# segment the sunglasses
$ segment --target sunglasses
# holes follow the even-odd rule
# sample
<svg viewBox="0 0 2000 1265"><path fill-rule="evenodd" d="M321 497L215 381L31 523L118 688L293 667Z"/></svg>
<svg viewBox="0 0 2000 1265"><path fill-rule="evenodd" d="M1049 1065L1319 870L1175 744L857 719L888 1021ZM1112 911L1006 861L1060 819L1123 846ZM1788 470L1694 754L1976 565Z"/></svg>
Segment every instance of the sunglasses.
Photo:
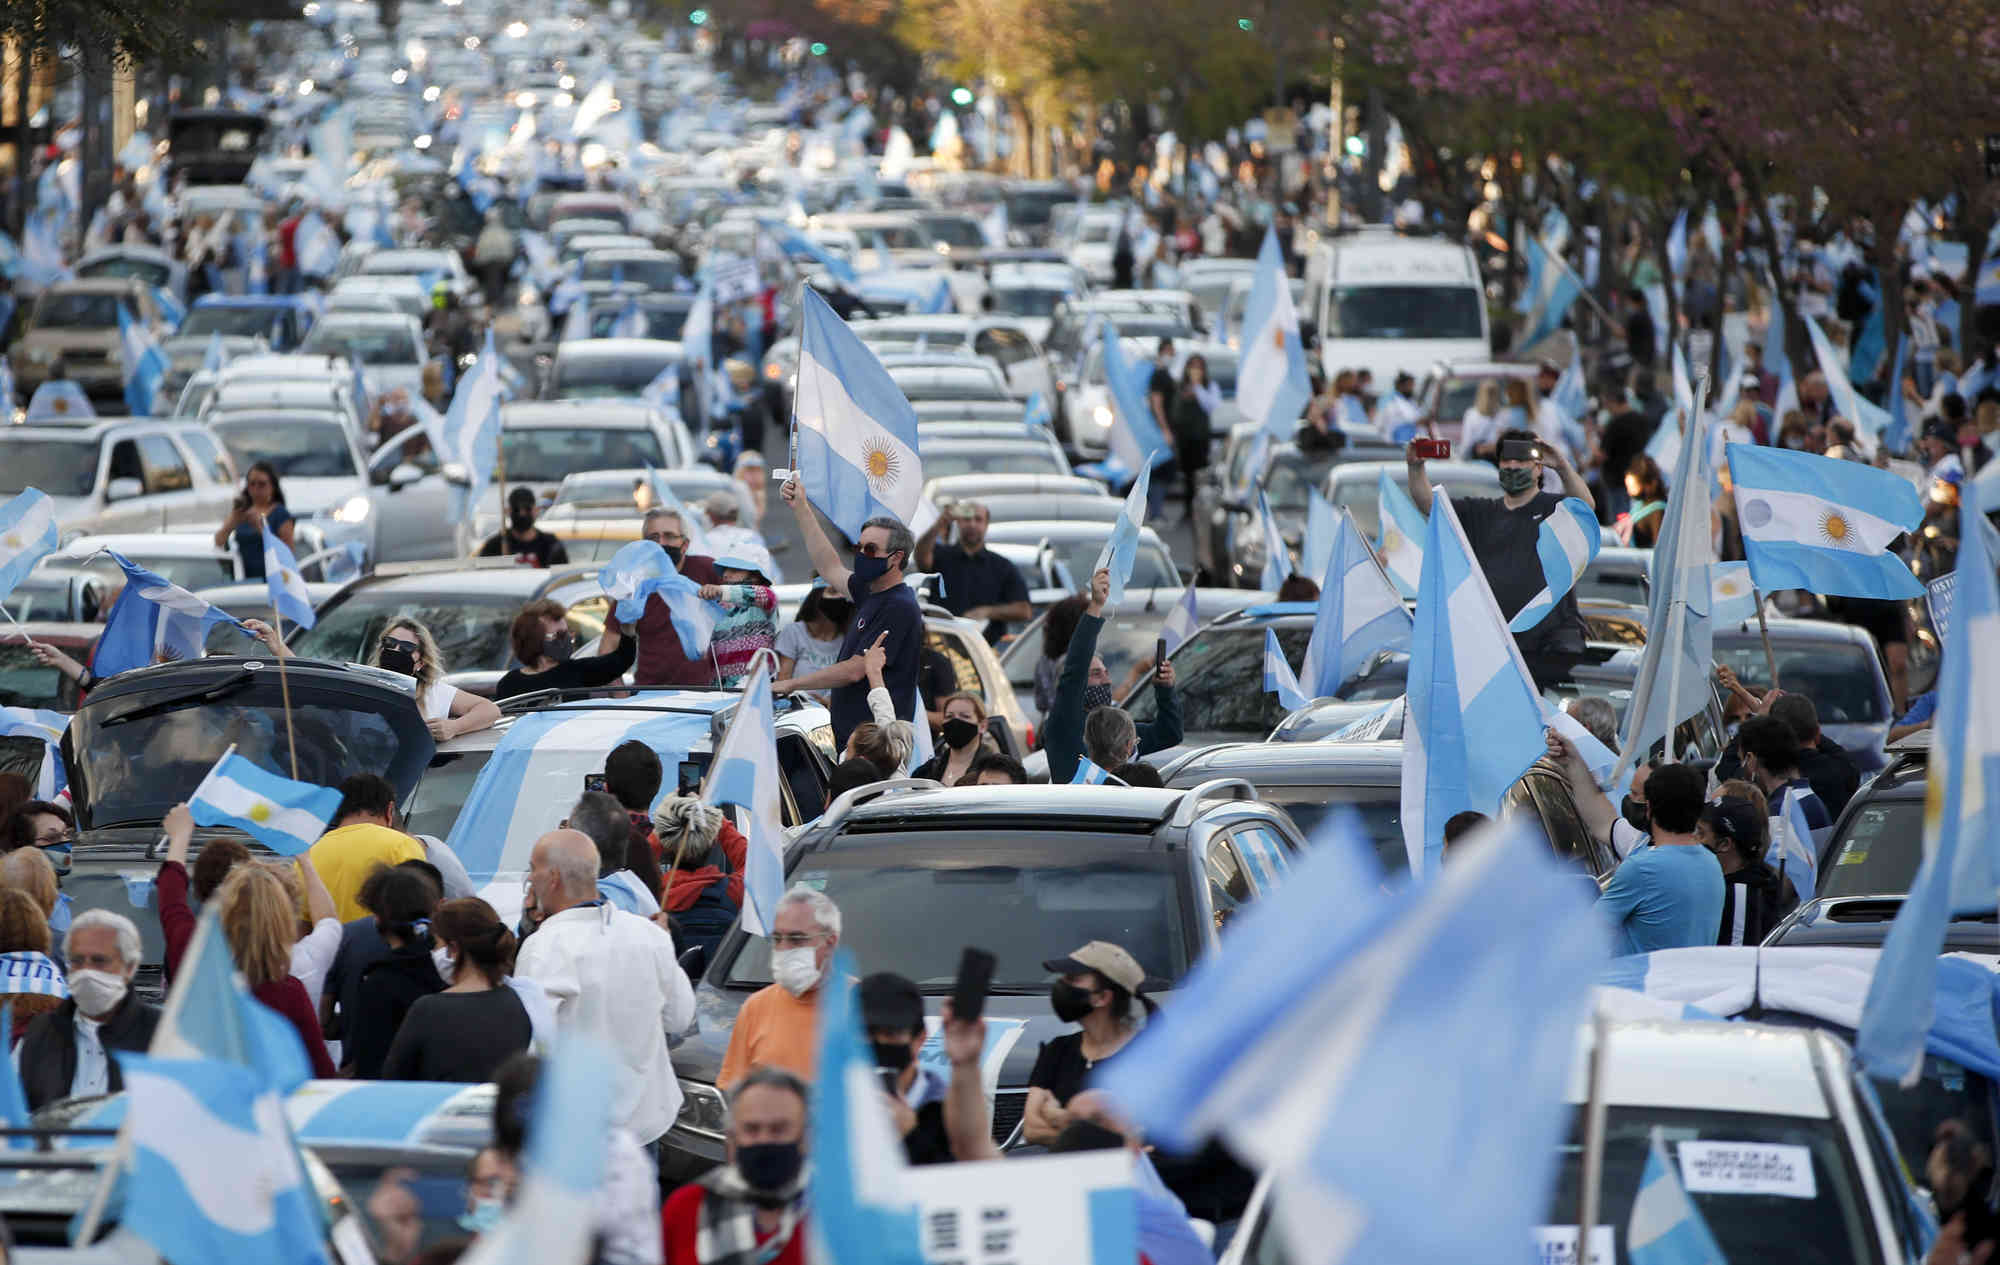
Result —
<svg viewBox="0 0 2000 1265"><path fill-rule="evenodd" d="M415 654L419 652L421 648L419 642L384 636L381 640L380 647L383 651L400 650Z"/></svg>
<svg viewBox="0 0 2000 1265"><path fill-rule="evenodd" d="M868 542L858 546L858 551L861 555L872 558L889 556L897 550L887 549L872 542Z"/></svg>

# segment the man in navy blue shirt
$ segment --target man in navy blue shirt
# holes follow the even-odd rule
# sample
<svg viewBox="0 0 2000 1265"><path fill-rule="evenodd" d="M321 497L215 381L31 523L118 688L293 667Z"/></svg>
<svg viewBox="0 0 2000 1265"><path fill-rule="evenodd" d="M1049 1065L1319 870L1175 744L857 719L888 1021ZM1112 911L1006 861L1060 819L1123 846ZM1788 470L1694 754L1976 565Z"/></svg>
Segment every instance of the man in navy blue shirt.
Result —
<svg viewBox="0 0 2000 1265"><path fill-rule="evenodd" d="M1828 810L1807 779L1801 774L1798 741L1791 727L1778 717L1767 714L1746 718L1739 730L1738 741L1742 754L1742 774L1765 792L1772 816L1783 817L1792 801L1799 803L1808 829L1819 832L1833 824Z"/></svg>
<svg viewBox="0 0 2000 1265"><path fill-rule="evenodd" d="M886 656L882 675L899 719L913 719L918 699L917 679L924 637L922 610L915 593L905 584L905 570L915 546L907 526L892 518L876 517L864 523L850 564L844 561L821 527L795 474L782 488L783 499L791 506L815 569L833 588L848 592L856 607L834 664L773 685L776 693L827 689L836 749L844 748L851 731L871 717L867 702L868 684L861 653L880 644Z"/></svg>

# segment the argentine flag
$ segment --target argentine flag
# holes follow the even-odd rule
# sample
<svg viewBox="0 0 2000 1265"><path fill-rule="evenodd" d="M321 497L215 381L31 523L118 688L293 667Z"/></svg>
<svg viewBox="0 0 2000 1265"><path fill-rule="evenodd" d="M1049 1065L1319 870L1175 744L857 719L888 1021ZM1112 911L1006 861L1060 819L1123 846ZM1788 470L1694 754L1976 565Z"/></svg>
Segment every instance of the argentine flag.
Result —
<svg viewBox="0 0 2000 1265"><path fill-rule="evenodd" d="M1521 348L1530 347L1556 332L1569 309L1583 292L1582 282L1561 258L1560 248L1547 249L1539 238L1530 238L1526 244L1526 257L1535 280L1532 290L1528 324L1518 343Z"/></svg>
<svg viewBox="0 0 2000 1265"><path fill-rule="evenodd" d="M1602 548L1602 534L1594 512L1579 498L1565 497L1541 524L1537 546L1537 553L1546 584L1517 614L1508 626L1515 632L1527 631L1539 625L1575 585Z"/></svg>
<svg viewBox="0 0 2000 1265"><path fill-rule="evenodd" d="M1436 875L1441 858L1443 825L1452 816L1467 809L1497 816L1502 797L1545 750L1543 702L1465 537L1447 493L1436 490L1431 510L1409 658L1401 798L1403 829L1411 874L1419 879Z"/></svg>
<svg viewBox="0 0 2000 1265"><path fill-rule="evenodd" d="M1092 576L1098 570L1107 570L1109 582L1107 605L1114 610L1124 599L1126 585L1136 560L1136 550L1146 513L1151 468L1141 466L1138 478L1125 498L1119 515L1092 569Z"/></svg>
<svg viewBox="0 0 2000 1265"><path fill-rule="evenodd" d="M558 338L558 342L567 342L585 340L591 337L590 322L591 305L587 297L580 297L577 301L569 305L568 312Z"/></svg>
<svg viewBox="0 0 2000 1265"><path fill-rule="evenodd" d="M53 504L45 494L35 488L28 488L0 507L0 600L9 595L40 561L59 546L59 531L55 521Z"/></svg>
<svg viewBox="0 0 2000 1265"><path fill-rule="evenodd" d="M1660 1126L1652 1128L1648 1156L1626 1226L1626 1250L1631 1265L1723 1265L1728 1259L1683 1186L1671 1160L1667 1157Z"/></svg>
<svg viewBox="0 0 2000 1265"><path fill-rule="evenodd" d="M649 327L646 317L636 302L636 298L628 297L615 318L607 336L615 338L642 339L648 337Z"/></svg>
<svg viewBox="0 0 2000 1265"><path fill-rule="evenodd" d="M155 286L154 291L155 298L163 319L170 329L177 330L185 319L187 312L185 305L163 286Z"/></svg>
<svg viewBox="0 0 2000 1265"><path fill-rule="evenodd" d="M1122 781L1084 756L1079 756L1077 766L1069 785L1104 785L1108 784L1125 785Z"/></svg>
<svg viewBox="0 0 2000 1265"><path fill-rule="evenodd" d="M1890 421L1889 413L1866 399L1853 385L1829 339L1817 320L1806 318L1804 322L1818 365L1824 377L1837 414L1853 421L1857 447L1864 458L1873 460L1880 437Z"/></svg>
<svg viewBox="0 0 2000 1265"><path fill-rule="evenodd" d="M34 797L47 802L67 787L66 770L61 758L60 744L71 717L68 713L22 706L0 707L0 736L25 736L40 739L44 744L43 760L37 778Z"/></svg>
<svg viewBox="0 0 2000 1265"><path fill-rule="evenodd" d="M1277 439L1289 439L1311 397L1308 369L1298 320L1275 232L1268 227L1260 249L1241 327L1237 404L1244 417Z"/></svg>
<svg viewBox="0 0 2000 1265"><path fill-rule="evenodd" d="M247 636L254 636L242 623L206 601L111 550L104 551L123 571L127 580L107 619L94 653L92 667L99 678L168 660L196 659L203 656L207 630L219 623L235 625Z"/></svg>
<svg viewBox="0 0 2000 1265"><path fill-rule="evenodd" d="M1275 628L1268 628L1263 659L1263 688L1266 693L1274 693L1288 713L1307 706L1312 700L1304 692L1278 641Z"/></svg>
<svg viewBox="0 0 2000 1265"><path fill-rule="evenodd" d="M1170 656L1190 640L1199 626L1198 579L1189 583L1182 595L1168 613L1161 628L1160 637L1165 643L1166 654Z"/></svg>
<svg viewBox="0 0 2000 1265"><path fill-rule="evenodd" d="M121 354L124 373L124 395L129 412L135 417L152 417L155 413L159 388L170 367L169 359L146 328L132 319L121 302L118 307Z"/></svg>
<svg viewBox="0 0 2000 1265"><path fill-rule="evenodd" d="M717 607L699 597L699 586L678 572L663 548L655 542L641 540L622 546L599 572L599 583L605 594L616 603L615 613L621 623L629 625L641 618L651 597L658 596L666 604L675 630L689 659L707 655Z"/></svg>
<svg viewBox="0 0 2000 1265"><path fill-rule="evenodd" d="M1266 491L1263 487L1258 487L1256 502L1257 516L1266 554L1260 578L1260 588L1276 591L1294 571L1292 555L1270 508Z"/></svg>
<svg viewBox="0 0 2000 1265"><path fill-rule="evenodd" d="M219 330L212 332L205 349L201 368L203 372L219 374L227 363L227 357Z"/></svg>
<svg viewBox="0 0 2000 1265"><path fill-rule="evenodd" d="M227 826L244 831L275 852L289 857L306 852L320 836L340 806L340 791L293 780L268 772L247 758L235 754L233 745L217 762L189 798L190 811L198 825Z"/></svg>
<svg viewBox="0 0 2000 1265"><path fill-rule="evenodd" d="M1714 627L1740 625L1756 617L1757 601L1747 562L1716 562L1710 565L1711 591L1710 618Z"/></svg>
<svg viewBox="0 0 2000 1265"><path fill-rule="evenodd" d="M780 812L780 775L773 741L774 709L769 668L762 655L715 751L702 798L714 805L729 804L742 808L748 815L742 926L751 935L769 936L784 889L784 852L787 841Z"/></svg>
<svg viewBox="0 0 2000 1265"><path fill-rule="evenodd" d="M459 1259L461 1265L553 1265L590 1259L599 1204L604 1194L605 1137L611 1125L611 1093L617 1077L610 1055L598 1039L580 1034L560 1035L554 1050L544 1062L527 1131L528 1145L519 1192L500 1222L481 1236Z"/></svg>
<svg viewBox="0 0 2000 1265"><path fill-rule="evenodd" d="M70 379L52 379L40 384L30 398L26 406L24 420L29 423L46 420L71 421L94 419L97 415L86 394L78 383Z"/></svg>
<svg viewBox="0 0 2000 1265"><path fill-rule="evenodd" d="M910 526L917 523L922 502L923 469L918 447L916 414L879 361L817 294L809 286L802 290L802 332L795 398L795 440L801 477L808 497L850 539L858 539L866 519L885 515Z"/></svg>
<svg viewBox="0 0 2000 1265"><path fill-rule="evenodd" d="M837 282L844 286L854 286L859 282L858 274L850 261L830 251L782 221L767 218L760 221L761 227L775 242L786 257L794 261L804 261L819 265Z"/></svg>
<svg viewBox="0 0 2000 1265"><path fill-rule="evenodd" d="M1900 475L1861 464L1813 454L1746 444L1731 444L1727 450L1747 561L1756 587L1765 593L1795 588L1828 595L1897 600L1923 595L1923 586L1901 559L1887 551L1899 535L1916 530L1923 520L1923 503L1915 488Z"/></svg>
<svg viewBox="0 0 2000 1265"><path fill-rule="evenodd" d="M1414 598L1417 593L1423 558L1423 542L1429 533L1425 517L1416 508L1404 484L1393 478L1386 468L1378 478L1378 534L1375 544L1385 570L1403 598Z"/></svg>
<svg viewBox="0 0 2000 1265"><path fill-rule="evenodd" d="M299 223L294 234L294 251L300 273L307 277L330 277L338 266L341 247L335 232L315 210L307 214Z"/></svg>
<svg viewBox="0 0 2000 1265"><path fill-rule="evenodd" d="M271 531L267 521L262 530L263 552L268 594L272 606L281 617L305 629L313 628L316 619L306 582L300 573L293 551Z"/></svg>
<svg viewBox="0 0 2000 1265"><path fill-rule="evenodd" d="M230 1063L204 1059L166 1059L116 1051L124 1079L126 1108L120 1150L130 1155L120 1222L165 1258L178 1261L267 1262L271 1265L321 1265L328 1260L317 1199L304 1172L277 1088L251 1070Z"/></svg>
<svg viewBox="0 0 2000 1265"><path fill-rule="evenodd" d="M1785 812L1769 817L1770 856L1779 872L1789 878L1804 900L1811 900L1817 884L1818 854L1812 832L1804 816L1801 802L1796 795L1785 794Z"/></svg>
<svg viewBox="0 0 2000 1265"><path fill-rule="evenodd" d="M1026 427L1046 429L1052 426L1053 420L1052 410L1045 394L1038 390L1030 394L1024 407L1023 422Z"/></svg>
<svg viewBox="0 0 2000 1265"><path fill-rule="evenodd" d="M1134 362L1126 352L1115 324L1107 320L1100 327L1103 367L1114 416L1107 437L1109 459L1130 475L1172 458L1172 447L1152 414L1146 386L1151 372L1145 362Z"/></svg>
<svg viewBox="0 0 2000 1265"><path fill-rule="evenodd" d="M580 262L574 260L551 288L547 302L551 315L561 317L578 303L585 301L585 293L580 275Z"/></svg>
<svg viewBox="0 0 2000 1265"><path fill-rule="evenodd" d="M1308 488L1308 501L1304 532L1301 539L1299 562L1299 572L1310 578L1324 576L1332 560L1338 528L1338 517L1331 503L1315 488Z"/></svg>
<svg viewBox="0 0 2000 1265"><path fill-rule="evenodd" d="M469 518L494 476L498 465L502 426L501 403L505 392L499 371L499 356L490 327L478 358L458 382L441 427L444 443L439 456L462 465L468 473L469 484L462 510Z"/></svg>
<svg viewBox="0 0 2000 1265"><path fill-rule="evenodd" d="M1339 511L1330 558L1323 573L1317 612L1303 662L1301 687L1316 697L1334 696L1341 684L1360 670L1374 654L1385 649L1409 649L1413 621L1399 594L1386 578L1347 510Z"/></svg>

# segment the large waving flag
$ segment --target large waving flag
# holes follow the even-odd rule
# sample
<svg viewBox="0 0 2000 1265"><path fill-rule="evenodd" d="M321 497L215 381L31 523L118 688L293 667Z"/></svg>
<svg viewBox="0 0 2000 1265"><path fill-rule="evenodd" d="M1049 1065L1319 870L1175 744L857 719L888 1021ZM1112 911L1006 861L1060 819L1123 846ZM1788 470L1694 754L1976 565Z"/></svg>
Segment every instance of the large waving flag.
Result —
<svg viewBox="0 0 2000 1265"><path fill-rule="evenodd" d="M189 797L189 808L198 825L228 826L244 831L280 855L294 856L306 852L326 829L342 801L340 791L279 776L236 754L233 743Z"/></svg>
<svg viewBox="0 0 2000 1265"><path fill-rule="evenodd" d="M1769 836L1772 844L1767 857L1775 859L1775 866L1782 876L1789 878L1803 899L1811 899L1817 885L1818 857L1813 834L1805 818L1800 800L1796 795L1785 795L1785 812L1769 817Z"/></svg>
<svg viewBox="0 0 2000 1265"><path fill-rule="evenodd" d="M329 277L338 267L341 247L337 234L315 210L302 218L294 232L294 251L300 274L309 277Z"/></svg>
<svg viewBox="0 0 2000 1265"><path fill-rule="evenodd" d="M1525 247L1531 270L1537 270L1527 326L1518 344L1526 349L1557 331L1570 308L1585 290L1582 282L1562 258L1560 251L1546 249L1539 239L1530 238Z"/></svg>
<svg viewBox="0 0 2000 1265"><path fill-rule="evenodd" d="M1922 595L1924 587L1902 560L1887 551L1898 537L1921 526L1924 512L1921 497L1907 479L1889 471L1815 454L1746 444L1732 444L1728 454L1747 561L1758 590L1766 592L1794 589L1864 598L1899 600Z"/></svg>
<svg viewBox="0 0 2000 1265"><path fill-rule="evenodd" d="M59 531L55 521L53 504L45 494L34 488L28 488L0 506L0 600L9 595L43 558L59 546Z"/></svg>
<svg viewBox="0 0 2000 1265"><path fill-rule="evenodd" d="M118 307L121 354L124 373L124 393L128 410L134 417L149 417L155 414L161 385L170 367L169 359L146 328L131 318L121 302Z"/></svg>
<svg viewBox="0 0 2000 1265"><path fill-rule="evenodd" d="M171 330L177 330L184 321L187 314L186 306L170 290L163 286L154 286L153 292L163 320Z"/></svg>
<svg viewBox="0 0 2000 1265"><path fill-rule="evenodd" d="M201 368L203 372L219 374L226 365L228 359L222 340L220 330L212 332L205 349Z"/></svg>
<svg viewBox="0 0 2000 1265"><path fill-rule="evenodd" d="M589 1260L595 1238L607 1150L604 1140L611 1123L611 1088L615 1083L614 1067L608 1053L596 1039L579 1034L562 1036L544 1065L535 1092L527 1134L528 1146L519 1193L499 1224L482 1235L460 1259L462 1265L552 1265Z"/></svg>
<svg viewBox="0 0 2000 1265"><path fill-rule="evenodd" d="M917 415L880 362L818 295L806 286L802 291L802 331L794 410L798 462L806 496L850 539L858 539L866 519L884 514L910 526L918 521L924 478L917 436Z"/></svg>
<svg viewBox="0 0 2000 1265"><path fill-rule="evenodd" d="M1280 703L1289 712L1307 706L1312 700L1303 690L1277 639L1276 630L1268 627L1263 660L1263 684L1265 693L1276 693Z"/></svg>
<svg viewBox="0 0 2000 1265"><path fill-rule="evenodd" d="M784 887L784 850L786 842L780 810L780 776L772 737L775 712L768 664L760 661L745 687L742 702L736 707L721 743L716 747L703 797L708 803L738 805L749 814L742 923L746 931L754 935L770 935Z"/></svg>
<svg viewBox="0 0 2000 1265"><path fill-rule="evenodd" d="M96 646L91 666L100 678L167 660L202 658L208 629L219 623L233 624L247 636L254 636L247 627L212 604L109 549L105 552L123 570L127 581L111 611Z"/></svg>
<svg viewBox="0 0 2000 1265"><path fill-rule="evenodd" d="M1666 1154L1660 1127L1653 1127L1647 1159L1626 1227L1626 1246L1630 1265L1724 1265L1728 1259L1681 1183L1677 1170Z"/></svg>
<svg viewBox="0 0 2000 1265"><path fill-rule="evenodd" d="M1497 816L1502 797L1545 750L1543 702L1445 492L1434 492L1413 629L1409 664L1401 797L1403 830L1411 875L1421 878L1436 875L1442 855L1444 823L1466 809Z"/></svg>
<svg viewBox="0 0 2000 1265"><path fill-rule="evenodd" d="M1373 656L1384 649L1409 649L1413 621L1399 594L1380 568L1349 513L1343 507L1338 516L1332 553L1322 573L1318 608L1302 669L1302 687L1317 697L1331 696Z"/></svg>
<svg viewBox="0 0 2000 1265"><path fill-rule="evenodd" d="M1260 587L1267 590L1277 590L1295 570L1291 553L1269 504L1265 489L1259 486L1256 496L1256 507L1258 524L1265 550L1265 559L1260 577Z"/></svg>
<svg viewBox="0 0 2000 1265"><path fill-rule="evenodd" d="M499 370L499 357L490 327L479 355L470 369L459 379L441 427L444 444L439 456L465 467L469 483L462 514L469 519L494 477L498 466L502 426L501 404L506 391Z"/></svg>
<svg viewBox="0 0 2000 1265"><path fill-rule="evenodd" d="M1572 1111L1563 1101L1578 1030L1608 948L1601 920L1533 828L1503 825L1468 843L1437 881L1380 891L1381 875L1356 822L1334 817L1274 892L1237 913L1221 946L1183 979L1175 1001L1095 1076L1150 1139L1179 1152L1218 1136L1249 1165L1275 1174L1277 1226L1298 1265L1354 1261L1468 1261L1494 1258L1496 1244L1525 1243L1550 1204L1560 1143ZM1454 1173L1450 1215L1440 1216L1427 1187L1444 1171Z"/></svg>
<svg viewBox="0 0 2000 1265"><path fill-rule="evenodd" d="M64 378L48 380L39 385L30 397L25 408L24 420L30 423L41 420L74 421L93 418L97 415L85 392L76 381Z"/></svg>
<svg viewBox="0 0 2000 1265"><path fill-rule="evenodd" d="M1392 478L1389 470L1383 469L1378 482L1378 534L1375 545L1386 571L1403 598L1416 597L1421 573L1423 541L1427 538L1428 529L1425 518L1416 508L1404 484Z"/></svg>
<svg viewBox="0 0 2000 1265"><path fill-rule="evenodd" d="M1655 460L1670 486L1678 485L1685 435L1699 432L1696 398L1680 341L1675 339L1670 352L1673 395L1673 405L1662 418L1646 446L1646 454Z"/></svg>
<svg viewBox="0 0 2000 1265"><path fill-rule="evenodd" d="M1109 458L1128 476L1172 458L1172 447L1151 411L1147 388L1150 371L1144 362L1135 362L1127 355L1116 327L1108 320L1102 323L1100 334L1105 375L1112 406L1113 417L1108 437Z"/></svg>
<svg viewBox="0 0 2000 1265"><path fill-rule="evenodd" d="M1594 511L1580 499L1566 496L1542 523L1537 544L1537 553L1546 584L1511 621L1510 628L1517 632L1528 631L1542 622L1580 579L1590 562L1596 558L1602 547L1602 534Z"/></svg>
<svg viewBox="0 0 2000 1265"><path fill-rule="evenodd" d="M1943 648L1924 822L1924 859L1887 937L1857 1032L1856 1052L1871 1074L1912 1086L1921 1075L1925 1038L1936 1010L1936 969L1947 926L1954 913L1991 914L2000 882L2000 663L1991 652L2000 634L2000 590L1995 581L1996 560L1986 531L1964 532L1955 572L1960 576ZM1972 483L1963 490L1965 521L1978 521L1990 508L1982 489Z"/></svg>
<svg viewBox="0 0 2000 1265"><path fill-rule="evenodd" d="M1106 541L1093 567L1093 574L1100 569L1109 571L1108 605L1114 608L1123 601L1126 585L1136 560L1136 551L1146 514L1150 479L1150 468L1141 466L1138 478L1128 493Z"/></svg>
<svg viewBox="0 0 2000 1265"><path fill-rule="evenodd" d="M1267 227L1243 318L1236 404L1245 417L1279 440L1290 438L1312 394L1300 327L1275 232Z"/></svg>
<svg viewBox="0 0 2000 1265"><path fill-rule="evenodd" d="M827 249L782 221L767 218L759 221L761 227L775 242L787 258L795 261L802 260L818 265L840 284L850 286L858 284L859 276L851 262Z"/></svg>
<svg viewBox="0 0 2000 1265"><path fill-rule="evenodd" d="M1883 442L1892 453L1904 453L1909 450L1913 436L1909 402L1903 388L1909 347L1909 339L1907 333L1899 335L1889 380L1888 399L1888 419L1883 432Z"/></svg>
<svg viewBox="0 0 2000 1265"><path fill-rule="evenodd" d="M1648 601L1647 642L1642 651L1631 702L1626 709L1617 774L1621 774L1643 759L1654 743L1668 740L1676 726L1709 706L1713 668L1711 485L1698 427L1683 429L1677 465L1685 474L1672 486L1651 561L1652 585Z"/></svg>
<svg viewBox="0 0 2000 1265"><path fill-rule="evenodd" d="M302 1166L277 1088L253 1071L230 1063L205 1059L167 1059L118 1052L127 1093L120 1149L130 1155L120 1223L168 1259L180 1261L269 1262L273 1265L321 1265L328 1260L316 1196Z"/></svg>
<svg viewBox="0 0 2000 1265"><path fill-rule="evenodd" d="M1807 317L1804 322L1819 368L1825 379L1837 413L1854 423L1857 448L1863 457L1873 459L1880 438L1890 419L1888 412L1864 398L1849 379L1830 341L1818 321Z"/></svg>
<svg viewBox="0 0 2000 1265"><path fill-rule="evenodd" d="M651 597L658 596L666 604L675 630L688 657L697 658L707 653L715 622L715 605L699 597L699 586L678 572L663 548L655 542L641 540L622 546L599 572L599 583L605 594L616 603L615 613L620 622L628 625L641 618Z"/></svg>
<svg viewBox="0 0 2000 1265"><path fill-rule="evenodd" d="M300 627L310 629L316 621L309 591L292 550L271 530L267 520L262 529L263 555L270 603L281 617Z"/></svg>

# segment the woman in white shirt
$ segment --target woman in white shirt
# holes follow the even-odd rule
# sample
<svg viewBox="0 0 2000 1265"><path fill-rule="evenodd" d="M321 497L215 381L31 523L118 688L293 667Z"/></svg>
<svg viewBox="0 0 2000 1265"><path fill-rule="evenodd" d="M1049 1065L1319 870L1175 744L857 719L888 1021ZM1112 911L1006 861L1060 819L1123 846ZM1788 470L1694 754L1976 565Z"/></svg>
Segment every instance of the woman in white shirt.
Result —
<svg viewBox="0 0 2000 1265"><path fill-rule="evenodd" d="M442 679L446 669L437 646L428 628L411 617L399 617L386 627L377 642L370 665L416 678L416 700L434 739L441 742L456 736L489 728L502 717L497 704L456 688Z"/></svg>
<svg viewBox="0 0 2000 1265"><path fill-rule="evenodd" d="M810 590L801 604L796 619L778 632L774 645L778 659L778 679L786 679L831 666L836 660L852 610L851 602L820 584ZM815 696L824 701L823 693Z"/></svg>
<svg viewBox="0 0 2000 1265"><path fill-rule="evenodd" d="M1475 395L1474 403L1464 414L1461 424L1460 449L1466 459L1491 455L1497 441L1501 408L1500 383L1495 379L1487 379L1480 382ZM1490 451L1481 452L1482 447Z"/></svg>

